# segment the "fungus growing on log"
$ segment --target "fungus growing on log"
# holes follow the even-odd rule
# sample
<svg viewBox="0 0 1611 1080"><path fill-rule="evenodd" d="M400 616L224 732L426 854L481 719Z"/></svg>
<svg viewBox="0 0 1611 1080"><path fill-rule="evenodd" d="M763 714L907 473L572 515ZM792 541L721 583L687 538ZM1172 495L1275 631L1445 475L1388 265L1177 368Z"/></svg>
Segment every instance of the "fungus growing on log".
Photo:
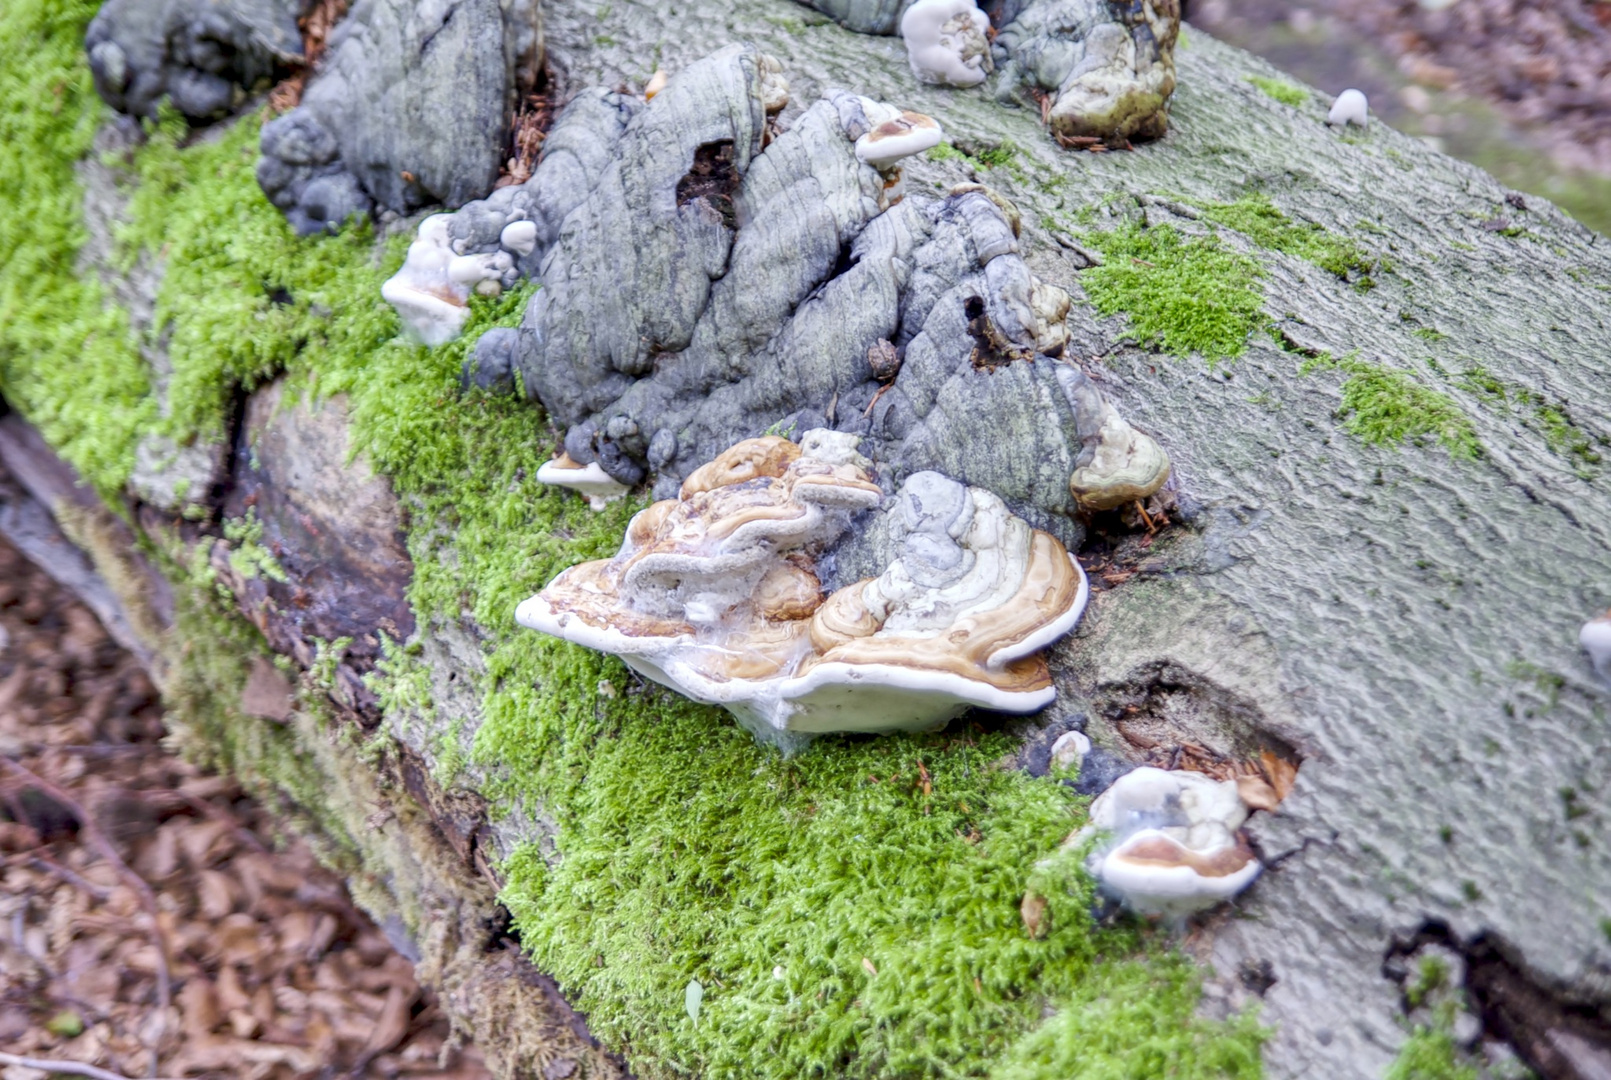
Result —
<svg viewBox="0 0 1611 1080"><path fill-rule="evenodd" d="M986 35L989 18L970 0L917 0L902 14L899 31L906 42L910 67L919 79L928 83L970 88L982 83L993 70L989 41Z"/></svg>
<svg viewBox="0 0 1611 1080"><path fill-rule="evenodd" d="M1116 843L1093 854L1088 865L1105 890L1140 914L1179 920L1228 900L1252 883L1262 868L1239 830L1250 813L1234 780L1219 781L1198 773L1141 767L1122 776L1090 805L1089 823L1066 844L1073 847L1097 832L1112 834Z"/></svg>
<svg viewBox="0 0 1611 1080"><path fill-rule="evenodd" d="M563 452L559 457L544 464L537 470L536 479L540 483L571 489L586 497L592 510L601 511L609 504L623 497L630 488L607 474L597 461L584 464L578 462Z"/></svg>
<svg viewBox="0 0 1611 1080"><path fill-rule="evenodd" d="M933 148L941 142L943 134L939 124L931 117L908 111L903 111L878 124L855 140L855 154L858 160L875 168L884 179L885 205L894 205L904 194L904 175L901 163L906 158ZM868 109L869 114L876 114L878 110ZM888 106L881 106L881 110L888 111Z"/></svg>
<svg viewBox="0 0 1611 1080"><path fill-rule="evenodd" d="M621 657L633 669L698 701L723 705L760 738L790 750L819 733L932 730L973 706L1023 713L1043 708L1056 696L1041 651L1074 627L1089 592L1082 570L1060 542L1012 515L995 495L930 472L913 474L887 508L888 556L881 576L854 582L824 598L818 562L852 529L856 515L887 503L855 436L818 428L796 444L775 435L741 442L690 474L676 498L657 502L634 517L616 557L569 568L516 611L520 624Z"/></svg>
<svg viewBox="0 0 1611 1080"><path fill-rule="evenodd" d="M1366 95L1358 89L1346 89L1337 97L1328 113L1327 122L1336 126L1356 125L1362 128L1368 126L1369 111Z"/></svg>
<svg viewBox="0 0 1611 1080"><path fill-rule="evenodd" d="M1142 4L1111 4L1103 0L1041 0L1027 4L998 35L996 45L1006 56L996 93L1003 102L1037 103L1052 134L1064 147L1122 144L1128 139L1161 137L1167 129L1167 105L1176 83L1173 51L1180 27L1179 0L1163 0Z"/></svg>
<svg viewBox="0 0 1611 1080"><path fill-rule="evenodd" d="M1171 465L1167 454L1151 437L1133 428L1079 369L1064 364L1057 369L1057 379L1075 413L1083 444L1069 482L1071 494L1082 509L1090 511L1112 510L1147 498L1159 491L1169 479Z"/></svg>
<svg viewBox="0 0 1611 1080"><path fill-rule="evenodd" d="M1580 631L1579 640L1581 646L1588 655L1595 671L1603 678L1611 682L1611 611L1585 622Z"/></svg>

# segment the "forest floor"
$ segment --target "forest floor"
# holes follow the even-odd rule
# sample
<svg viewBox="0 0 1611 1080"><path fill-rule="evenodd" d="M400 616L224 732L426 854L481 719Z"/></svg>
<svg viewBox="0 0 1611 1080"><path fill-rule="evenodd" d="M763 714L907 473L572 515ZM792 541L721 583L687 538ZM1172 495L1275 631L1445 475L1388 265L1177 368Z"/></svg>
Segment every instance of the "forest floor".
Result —
<svg viewBox="0 0 1611 1080"><path fill-rule="evenodd" d="M1549 198L1592 227L1611 235L1611 0L1193 0L1188 7L1188 21L1221 39L1255 53L1331 95L1353 86L1366 92L1376 118L1484 168L1514 188Z"/></svg>
<svg viewBox="0 0 1611 1080"><path fill-rule="evenodd" d="M0 1056L3 1080L44 1080L49 1072L17 1063L15 1057L83 1062L127 1076L429 1078L476 1080L490 1076L474 1048L460 1044L432 997L416 983L411 964L350 900L339 878L319 865L305 844L276 831L274 818L227 778L198 770L165 747L162 711L153 685L132 657L114 644L92 614L11 547L0 540Z"/></svg>

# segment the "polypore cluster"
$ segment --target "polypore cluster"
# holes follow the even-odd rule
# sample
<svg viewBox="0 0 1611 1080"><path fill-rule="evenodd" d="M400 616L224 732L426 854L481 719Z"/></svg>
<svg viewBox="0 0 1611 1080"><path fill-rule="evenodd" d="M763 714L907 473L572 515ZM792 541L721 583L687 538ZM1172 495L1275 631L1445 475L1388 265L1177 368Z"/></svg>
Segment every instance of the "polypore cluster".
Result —
<svg viewBox="0 0 1611 1080"><path fill-rule="evenodd" d="M1114 842L1093 854L1088 865L1104 889L1138 913L1178 920L1231 899L1251 884L1263 868L1240 830L1249 814L1235 780L1219 781L1198 773L1142 767L1125 774L1091 804L1089 825L1070 842L1077 842L1094 830L1110 834Z"/></svg>
<svg viewBox="0 0 1611 1080"><path fill-rule="evenodd" d="M909 65L920 81L967 88L983 84L994 68L1000 73L993 92L1005 104L1037 108L1060 144L1081 146L1163 136L1167 126L1167 104L1175 85L1174 47L1180 28L1180 0L1140 0L1122 3L1100 0L950 0L804 0L848 28L862 33L899 34L906 40Z"/></svg>
<svg viewBox="0 0 1611 1080"><path fill-rule="evenodd" d="M790 749L823 732L878 732L934 729L973 705L1018 713L1041 709L1056 696L1041 651L1074 627L1088 597L1084 574L1060 542L1012 515L995 495L928 471L909 476L893 500L886 500L853 435L820 429L807 432L799 444L774 436L745 440L690 474L675 499L658 501L632 519L620 552L612 559L575 565L518 607L517 620L526 626L619 656L635 670L698 701L723 705L760 738ZM859 513L885 507L884 571L824 595L822 561L854 526Z"/></svg>

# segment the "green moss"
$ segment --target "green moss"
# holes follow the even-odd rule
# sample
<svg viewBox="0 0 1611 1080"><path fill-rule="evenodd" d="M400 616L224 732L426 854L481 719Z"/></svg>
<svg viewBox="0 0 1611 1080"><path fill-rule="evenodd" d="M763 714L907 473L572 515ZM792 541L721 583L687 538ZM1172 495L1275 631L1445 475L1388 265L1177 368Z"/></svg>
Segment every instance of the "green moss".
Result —
<svg viewBox="0 0 1611 1080"><path fill-rule="evenodd" d="M1410 1037L1385 1075L1385 1080L1477 1080L1478 1073L1475 1067L1461 1062L1458 1048L1449 1032L1429 1027L1419 1027Z"/></svg>
<svg viewBox="0 0 1611 1080"><path fill-rule="evenodd" d="M1460 377L1459 382L1494 406L1506 409L1526 426L1541 435L1550 450L1571 462L1581 478L1588 479L1598 475L1598 467L1602 464L1604 440L1593 437L1574 422L1566 405L1520 385L1496 377L1480 364L1472 364Z"/></svg>
<svg viewBox="0 0 1611 1080"><path fill-rule="evenodd" d="M1236 1023L1245 1038L1227 1041L1217 1026L1195 1019L1183 1025L1176 1020L1176 1008L1186 1007L1198 996L1197 972L1185 961L1162 959L1142 979L1136 966L1098 967L1073 1000L1065 1004L1058 1014L1020 1041L990 1075L993 1080L1145 1080L1149 1078L1250 1078L1262 1075L1257 1048L1261 1036L1251 1015Z"/></svg>
<svg viewBox="0 0 1611 1080"><path fill-rule="evenodd" d="M927 155L931 160L960 162L977 172L992 169L1005 169L1017 176L1022 176L1022 169L1018 163L1019 149L1010 141L964 149L948 141L939 144L927 151Z"/></svg>
<svg viewBox="0 0 1611 1080"><path fill-rule="evenodd" d="M1138 221L1128 221L1114 229L1084 233L1083 241L1104 255L1103 264L1084 271L1080 279L1085 292L1103 315L1128 314L1131 323L1126 337L1140 345L1184 358L1196 352L1211 364L1239 356L1245 349L1249 334L1263 322L1262 268L1255 259L1230 249L1215 236L1185 237L1169 224L1148 229Z"/></svg>
<svg viewBox="0 0 1611 1080"><path fill-rule="evenodd" d="M1285 214L1264 193L1252 193L1230 203L1201 202L1196 204L1207 219L1241 232L1260 246L1306 260L1345 281L1355 274L1365 281L1377 266L1376 261L1354 242L1334 236L1317 224L1295 222Z"/></svg>
<svg viewBox="0 0 1611 1080"><path fill-rule="evenodd" d="M1271 98L1283 104L1296 107L1305 104L1310 98L1309 92L1302 87L1274 78L1249 75L1247 80Z"/></svg>
<svg viewBox="0 0 1611 1080"><path fill-rule="evenodd" d="M93 0L8 0L0 9L0 54L12 59L0 66L0 203L0 394L25 411L50 442L104 494L119 489L132 470L136 432L156 414L144 368L135 349L125 314L110 303L97 279L77 273L77 255L86 238L74 163L87 153L103 111L83 59L83 29L98 6Z"/></svg>
<svg viewBox="0 0 1611 1080"><path fill-rule="evenodd" d="M233 395L282 374L293 393L346 395L353 449L389 478L408 510L408 545L417 570L408 592L423 631L469 618L486 631L484 700L469 762L455 757L460 731L443 732L439 768L481 767L500 806L541 807L558 827L551 853L525 848L508 863L505 896L537 965L555 975L606 1041L625 1047L637 1075L984 1077L997 1061L1024 1074L1026 1038L1064 1044L1063 1026L1099 1040L1108 1061L1126 1041L1205 1076L1222 1061L1255 1076L1259 1033L1250 1025L1199 1022L1189 966L1133 928L1101 929L1089 921L1090 883L1066 860L1035 869L1083 819L1083 803L1057 782L991 767L1012 740L977 728L926 737L826 739L791 761L759 746L726 715L643 685L618 662L514 627L515 604L571 563L612 553L635 506L623 502L594 515L583 501L534 481L555 443L537 411L514 396L459 391L459 365L482 330L517 322L531 290L475 302L465 338L436 350L402 345L378 287L402 252L355 228L337 237L296 239L252 177L259 115L189 146L171 119L126 164L135 194L116 240L124 261L161 257L167 269L156 305L173 370L167 418L154 405L128 324L72 269L81 241L72 161L84 153L100 108L89 91L80 42L92 7L63 0L21 0L0 13L0 44L40 61L1 75L6 133L27 166L0 165L22 199L5 203L0 298L0 364L5 390L85 472L110 489L128 475L134 441L145 431L199 439L221 434ZM178 632L189 645L171 704L213 762L271 785L313 812L341 858L356 866L360 844L329 794L329 776L304 753L309 732L242 719L233 705L262 638L228 607L199 548L179 600ZM1161 320L1136 324L1170 345L1216 357L1239 352L1259 305L1256 264L1219 246L1155 231L1132 244L1172 265L1183 293L1195 274L1242 281L1252 303L1226 308L1141 290ZM388 706L429 718L431 688L407 650L392 649L372 682ZM1029 886L1049 892L1048 933L1029 938L1018 905ZM308 680L326 679L344 644L324 643ZM1010 147L972 158L985 167L1015 167ZM697 1026L685 1007L692 980L705 988ZM248 522L233 525L243 552L254 542Z"/></svg>
<svg viewBox="0 0 1611 1080"><path fill-rule="evenodd" d="M231 397L298 365L312 375L328 367L331 356L355 363L383 348L398 331L394 313L378 297L378 286L386 275L367 227L352 227L335 239L299 239L266 201L254 177L260 117L247 117L215 140L179 149L180 126L165 122L135 157L127 225L118 232L126 258L161 251L167 267L157 299L153 337L163 333L174 374L169 387L167 433L180 440L221 435Z"/></svg>
<svg viewBox="0 0 1611 1080"><path fill-rule="evenodd" d="M1470 420L1451 397L1420 382L1411 374L1362 360L1355 353L1337 360L1324 354L1305 363L1303 370L1338 369L1346 373L1338 415L1349 432L1374 445L1392 446L1407 442L1423 446L1429 438L1440 444L1455 458L1477 458L1483 449Z"/></svg>

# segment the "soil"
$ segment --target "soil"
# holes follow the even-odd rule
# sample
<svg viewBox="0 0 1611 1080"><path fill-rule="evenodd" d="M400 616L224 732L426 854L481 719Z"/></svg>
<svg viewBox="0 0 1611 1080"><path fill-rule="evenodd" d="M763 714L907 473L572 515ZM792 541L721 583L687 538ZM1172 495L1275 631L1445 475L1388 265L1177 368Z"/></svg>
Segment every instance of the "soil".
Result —
<svg viewBox="0 0 1611 1080"><path fill-rule="evenodd" d="M319 865L306 844L276 832L273 818L228 779L197 769L164 746L163 714L153 685L133 658L114 644L91 613L8 545L0 540L0 1049L15 1056L92 1064L127 1076L285 1078L337 1076L481 1079L490 1076L475 1048L462 1044L439 1008L380 928L352 904L339 877ZM14 1063L0 1070L3 1080L44 1080L48 1072Z"/></svg>

